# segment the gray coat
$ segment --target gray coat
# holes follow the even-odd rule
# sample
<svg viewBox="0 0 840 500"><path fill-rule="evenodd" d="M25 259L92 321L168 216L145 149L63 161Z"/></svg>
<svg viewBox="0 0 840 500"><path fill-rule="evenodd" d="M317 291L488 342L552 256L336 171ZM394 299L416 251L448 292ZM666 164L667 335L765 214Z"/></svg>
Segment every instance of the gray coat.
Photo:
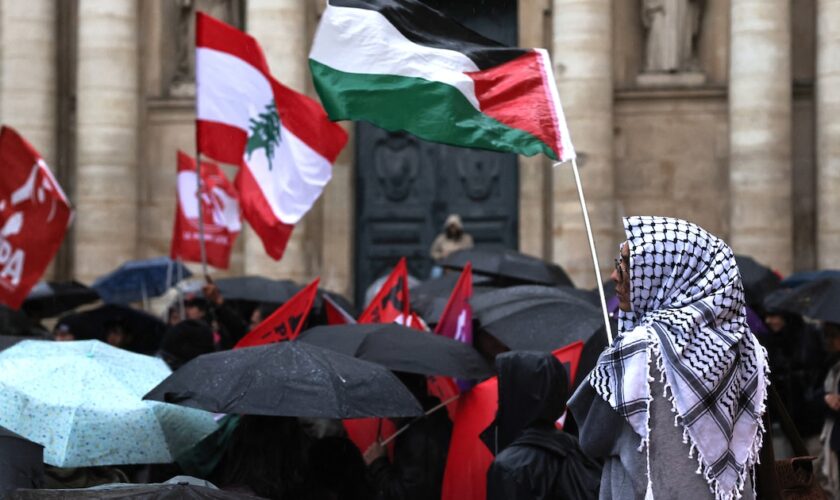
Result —
<svg viewBox="0 0 840 500"><path fill-rule="evenodd" d="M601 479L600 500L644 500L647 487L646 452L638 450L642 440L633 430L627 421L611 408L594 390L586 379L580 386L569 402L569 408L579 426L581 448L592 457L604 460L603 474ZM654 498L662 500L689 498L693 500L715 499L711 489L701 474L696 473L698 466L697 458L689 458L689 445L682 442L682 428L674 425L674 415L671 402L663 396L663 384L659 382L659 372L653 367L652 372L655 381L651 383L651 390L654 396L651 406L650 463L652 491ZM749 483L742 492L744 500L754 500L753 488Z"/></svg>

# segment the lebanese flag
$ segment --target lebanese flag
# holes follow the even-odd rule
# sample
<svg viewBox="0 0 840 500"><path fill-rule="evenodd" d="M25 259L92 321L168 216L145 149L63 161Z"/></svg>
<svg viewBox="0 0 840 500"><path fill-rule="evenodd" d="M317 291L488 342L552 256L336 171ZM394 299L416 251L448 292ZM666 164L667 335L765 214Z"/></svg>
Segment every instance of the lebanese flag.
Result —
<svg viewBox="0 0 840 500"><path fill-rule="evenodd" d="M331 299L327 295L323 295L324 307L326 312L327 324L330 325L356 324L356 320L352 315Z"/></svg>
<svg viewBox="0 0 840 500"><path fill-rule="evenodd" d="M435 333L472 345L472 309L469 301L472 296L472 267L469 261L464 268L448 300L447 304L435 329Z"/></svg>
<svg viewBox="0 0 840 500"><path fill-rule="evenodd" d="M330 121L322 107L314 100L283 85L272 77L261 48L254 38L199 11L196 21L197 144L199 152L219 161L242 166L235 181L244 215L261 239L268 255L277 260L281 258L294 226L314 204L331 177L331 166L347 141L347 134L340 126Z"/></svg>
<svg viewBox="0 0 840 500"><path fill-rule="evenodd" d="M73 215L69 201L47 165L36 150L11 127L3 126L0 130L0 213L0 303L17 310L32 288L40 279L61 245Z"/></svg>
<svg viewBox="0 0 840 500"><path fill-rule="evenodd" d="M405 130L423 139L457 146L515 153L530 156L541 153L561 162L573 158L575 154L560 103L551 63L546 50L507 47L479 35L417 0L378 0L372 3L353 0L331 0L321 18L309 57L314 84L324 106L332 119L364 120L391 131Z"/></svg>
<svg viewBox="0 0 840 500"><path fill-rule="evenodd" d="M498 406L498 377L492 377L475 386L460 398L452 431L452 436L445 469L441 500L485 500L487 471L495 457L480 438L480 434L494 421ZM582 342L578 341L553 351L553 355L564 364L569 375L570 386L575 378L583 346Z"/></svg>
<svg viewBox="0 0 840 500"><path fill-rule="evenodd" d="M250 347L290 340L297 338L310 312L317 293L319 280L318 278L297 293L267 318L248 333L236 344L234 348ZM267 296L266 300L271 300Z"/></svg>
<svg viewBox="0 0 840 500"><path fill-rule="evenodd" d="M401 324L409 323L411 315L409 299L408 277L406 259L402 257L365 311L359 316L358 323L388 323L397 322Z"/></svg>
<svg viewBox="0 0 840 500"><path fill-rule="evenodd" d="M238 194L221 169L214 163L202 162L201 167L202 189L201 200L203 212L205 245L207 261L211 266L227 270L233 245L241 229ZM194 159L181 151L177 152L177 199L175 220L170 255L174 259L178 258L191 262L201 262L198 199L196 195L197 185L196 167Z"/></svg>

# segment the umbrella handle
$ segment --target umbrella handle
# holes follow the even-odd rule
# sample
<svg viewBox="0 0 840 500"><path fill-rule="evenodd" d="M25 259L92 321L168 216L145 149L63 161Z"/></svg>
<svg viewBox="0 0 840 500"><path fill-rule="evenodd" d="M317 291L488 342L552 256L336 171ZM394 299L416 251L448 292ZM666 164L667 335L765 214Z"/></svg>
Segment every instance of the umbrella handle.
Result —
<svg viewBox="0 0 840 500"><path fill-rule="evenodd" d="M407 430L411 425L419 420L419 418L417 418L407 424L399 429L393 434L384 440L379 443L383 446L388 444L398 436ZM424 413L424 416L428 416L433 413L445 407L450 403L454 401L460 397L460 394L458 394L437 405L432 408Z"/></svg>

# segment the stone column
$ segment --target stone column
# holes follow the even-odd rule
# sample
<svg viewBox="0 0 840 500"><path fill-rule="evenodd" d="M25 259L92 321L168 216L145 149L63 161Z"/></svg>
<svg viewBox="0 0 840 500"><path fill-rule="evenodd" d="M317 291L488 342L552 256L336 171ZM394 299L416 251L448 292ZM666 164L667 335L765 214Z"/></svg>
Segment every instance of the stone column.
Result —
<svg viewBox="0 0 840 500"><path fill-rule="evenodd" d="M135 258L138 236L138 167L139 73L138 5L136 0L79 0L77 96L77 172L74 201L76 206L75 233L75 274L78 279L89 282L127 260Z"/></svg>
<svg viewBox="0 0 840 500"><path fill-rule="evenodd" d="M817 264L820 269L837 268L840 255L840 120L840 61L840 4L840 0L819 0L817 4L817 49L816 83L817 181Z"/></svg>
<svg viewBox="0 0 840 500"><path fill-rule="evenodd" d="M729 118L730 128L730 230L729 241L735 252L749 255L786 275L793 268L793 247L791 161L791 129L792 109L790 0L732 0L730 20Z"/></svg>
<svg viewBox="0 0 840 500"><path fill-rule="evenodd" d="M37 0L24 2L5 0L0 3L0 90L0 122L15 128L38 150L55 172L56 102L56 41L55 37L56 11L55 2L48 0Z"/></svg>
<svg viewBox="0 0 840 500"><path fill-rule="evenodd" d="M248 0L246 13L247 32L256 38L264 51L270 68L274 76L284 84L300 92L305 92L306 88L308 44L306 38L306 4L300 0ZM265 252L261 240L248 226L243 233L244 245L244 274L255 274L276 278L282 278L303 281L310 279L309 249L306 244L307 220L311 214L307 214L296 226L282 259L278 262L273 261Z"/></svg>
<svg viewBox="0 0 840 500"><path fill-rule="evenodd" d="M603 279L607 279L614 254L618 254L616 233L621 226L615 211L613 169L613 92L612 69L612 4L610 0L553 0L553 62L559 90L573 143L578 154L578 162L591 220ZM570 165L565 164L553 169L553 259L566 270L576 285L590 287L596 283L580 206Z"/></svg>

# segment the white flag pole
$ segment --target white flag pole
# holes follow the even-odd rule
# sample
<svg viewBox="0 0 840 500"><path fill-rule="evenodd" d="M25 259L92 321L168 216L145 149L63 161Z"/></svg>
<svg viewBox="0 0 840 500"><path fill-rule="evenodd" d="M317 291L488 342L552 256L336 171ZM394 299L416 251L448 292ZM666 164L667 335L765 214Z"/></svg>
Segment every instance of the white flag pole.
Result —
<svg viewBox="0 0 840 500"><path fill-rule="evenodd" d="M604 319L608 344L612 344L613 338L603 286L603 282L598 261L592 230L583 190L576 159L573 157L571 160L572 167L582 212L590 250L595 272L597 285ZM563 163L554 163L555 168Z"/></svg>

